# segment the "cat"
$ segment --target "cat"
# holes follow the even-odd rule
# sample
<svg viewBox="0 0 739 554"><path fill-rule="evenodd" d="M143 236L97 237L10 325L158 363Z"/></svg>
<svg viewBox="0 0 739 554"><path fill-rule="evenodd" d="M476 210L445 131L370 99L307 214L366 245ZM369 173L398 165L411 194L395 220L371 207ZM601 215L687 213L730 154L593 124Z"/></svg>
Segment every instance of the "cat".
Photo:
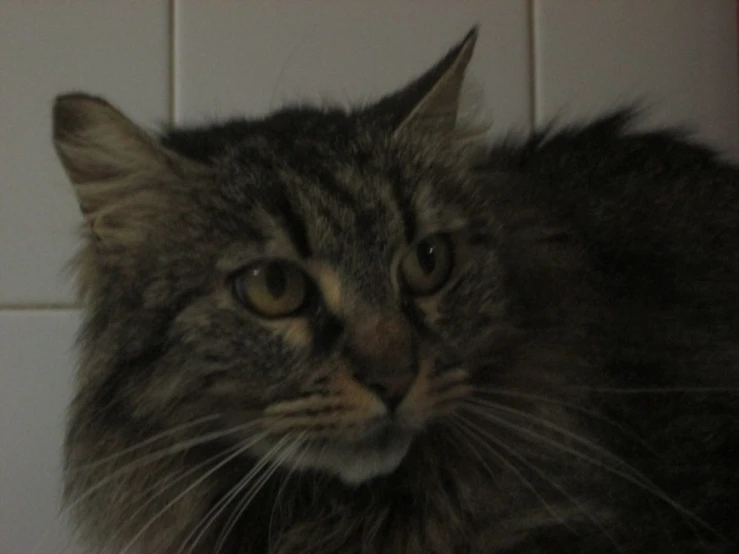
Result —
<svg viewBox="0 0 739 554"><path fill-rule="evenodd" d="M171 129L153 137L101 98L78 93L59 96L53 108L53 139L84 216L82 247L74 262L86 316L80 334L80 365L64 443L66 506L90 552L265 554L465 554L736 553L739 541L739 173L735 165L677 130L636 131L634 109L605 114L593 121L487 144L481 134L458 125L460 91L478 33L476 28L412 83L374 103L352 109L292 105L262 118Z"/></svg>

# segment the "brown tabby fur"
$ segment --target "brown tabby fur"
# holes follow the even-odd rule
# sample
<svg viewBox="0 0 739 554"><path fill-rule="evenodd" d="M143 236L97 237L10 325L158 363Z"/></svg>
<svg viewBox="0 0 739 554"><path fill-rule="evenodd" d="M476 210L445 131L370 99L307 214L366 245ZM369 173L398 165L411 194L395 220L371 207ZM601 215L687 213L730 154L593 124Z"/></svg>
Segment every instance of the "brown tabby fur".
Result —
<svg viewBox="0 0 739 554"><path fill-rule="evenodd" d="M259 120L239 120L150 136L101 99L79 94L61 96L54 107L54 140L86 216L84 244L76 263L86 308L77 391L71 406L65 450L67 503L90 552L268 554L737 553L739 510L739 183L737 168L674 132L632 133L628 113L613 114L590 124L484 148L459 138L454 127L461 83L475 40L475 30L424 75L394 95L355 110L290 107ZM263 258L288 260L308 276L313 301L290 317L263 318L238 301L231 284L242 268ZM440 232L450 237L454 266L443 288L425 297L412 296L398 276L402 262L424 237ZM385 439L369 439L378 421L385 424Z"/></svg>

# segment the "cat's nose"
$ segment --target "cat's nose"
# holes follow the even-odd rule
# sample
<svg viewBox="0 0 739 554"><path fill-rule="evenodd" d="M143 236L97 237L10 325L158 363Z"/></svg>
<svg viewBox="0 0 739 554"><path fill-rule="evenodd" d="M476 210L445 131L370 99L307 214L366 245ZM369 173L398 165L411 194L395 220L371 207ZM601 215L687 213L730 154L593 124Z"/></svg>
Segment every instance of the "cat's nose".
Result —
<svg viewBox="0 0 739 554"><path fill-rule="evenodd" d="M349 356L356 370L355 377L378 396L391 411L401 402L411 385L417 373L417 367L414 350L412 332L406 321L394 314L382 314L367 318L364 322L353 329Z"/></svg>
<svg viewBox="0 0 739 554"><path fill-rule="evenodd" d="M381 399L386 404L388 411L393 412L401 402L410 388L416 373L401 370L398 374L388 375L369 381L365 385Z"/></svg>

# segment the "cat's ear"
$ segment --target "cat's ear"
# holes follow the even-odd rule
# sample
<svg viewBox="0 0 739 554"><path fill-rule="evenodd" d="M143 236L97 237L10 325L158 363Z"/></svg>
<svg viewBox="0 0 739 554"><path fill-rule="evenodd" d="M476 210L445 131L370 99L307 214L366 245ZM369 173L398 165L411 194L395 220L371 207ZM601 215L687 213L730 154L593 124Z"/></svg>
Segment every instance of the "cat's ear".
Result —
<svg viewBox="0 0 739 554"><path fill-rule="evenodd" d="M104 243L113 243L119 246L128 246L145 235L147 230L170 203L172 188L182 181L189 163L160 145L158 141L141 129L123 114L102 99L82 94L70 94L57 97L53 109L53 138L57 153L74 187L81 210L86 217L94 235Z"/></svg>
<svg viewBox="0 0 739 554"><path fill-rule="evenodd" d="M382 99L369 109L370 116L377 117L388 121L396 133L412 126L422 131L438 133L450 133L454 130L459 109L460 97L466 69L473 53L478 33L477 27L475 27L439 61L422 75L399 91Z"/></svg>

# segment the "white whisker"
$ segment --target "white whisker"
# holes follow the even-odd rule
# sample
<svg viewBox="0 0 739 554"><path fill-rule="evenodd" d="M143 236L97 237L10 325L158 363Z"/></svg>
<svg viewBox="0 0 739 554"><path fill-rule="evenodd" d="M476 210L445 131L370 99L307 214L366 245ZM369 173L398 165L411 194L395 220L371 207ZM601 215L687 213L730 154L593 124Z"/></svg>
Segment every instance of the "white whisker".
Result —
<svg viewBox="0 0 739 554"><path fill-rule="evenodd" d="M578 387L567 387L572 390L609 394L638 395L647 394L714 394L739 394L739 388L735 387L704 387L700 386L690 387L651 387L631 388L609 387L576 386Z"/></svg>
<svg viewBox="0 0 739 554"><path fill-rule="evenodd" d="M461 409L469 410L486 419L534 440L570 454L575 457L623 479L628 482L660 499L679 513L698 524L719 538L726 539L706 522L673 499L640 471L606 449L597 445L598 450L607 453L608 458L616 461L633 474L612 466L600 460L539 433L535 432L502 418L475 407L465 406ZM581 438L584 444L594 444Z"/></svg>
<svg viewBox="0 0 739 554"><path fill-rule="evenodd" d="M517 450L503 441L485 432L471 422L467 422L470 426L475 428L481 436L493 442L535 473L541 478L558 491L566 498L588 519L597 527L619 552L623 551L615 538L610 534L601 521L591 514L591 511L586 508L578 499L567 491L563 486L558 483L549 475L538 467L531 461L527 459Z"/></svg>
<svg viewBox="0 0 739 554"><path fill-rule="evenodd" d="M553 518L560 522L563 526L574 532L565 522L557 512L539 492L536 488L517 467L498 451L481 436L479 429L472 425L467 420L456 414L454 418L457 422L461 431L467 434L467 436L476 440L484 447L501 463L510 471L516 475L520 480L534 495L543 505Z"/></svg>
<svg viewBox="0 0 739 554"><path fill-rule="evenodd" d="M275 512L279 504L281 507L281 501L282 495L293 474L294 474L304 458L307 452L307 448L302 448L296 459L295 459L286 475L283 476L280 487L276 493L270 516L268 527L268 550L272 543L272 535L273 523ZM302 447L305 445L300 445L298 446Z"/></svg>
<svg viewBox="0 0 739 554"><path fill-rule="evenodd" d="M255 478L264 466L268 464L270 458L274 452L280 449L288 437L287 436L282 438L263 456L259 459L246 475L239 480L203 517L202 521L187 535L182 544L181 550L192 541L190 548L188 548L187 553L191 553L193 549L204 536L208 528L227 507L230 502L237 497L240 492Z"/></svg>
<svg viewBox="0 0 739 554"><path fill-rule="evenodd" d="M241 445L238 449L205 473L169 502L150 519L142 528L126 545L122 550L122 554L126 554L135 544L138 540L156 521L160 517L177 502L179 501L209 477L234 459L248 451L248 449L261 440L267 435L265 431Z"/></svg>
<svg viewBox="0 0 739 554"><path fill-rule="evenodd" d="M556 432L570 439L587 447L618 464L626 467L640 475L640 472L621 458L606 448L583 437L573 432L562 426L528 412L500 404L485 402L481 402L474 398L467 401L471 403L476 404L476 406L467 406L467 409L485 417L490 416L489 412L481 409L481 407L492 409L500 413L507 413L529 421Z"/></svg>
<svg viewBox="0 0 739 554"><path fill-rule="evenodd" d="M75 497L74 501L69 504L65 507L65 511L69 511L105 485L125 474L131 471L197 446L237 433L244 431L258 424L260 422L253 421L230 428L225 430L221 430L188 440L180 442L168 447L147 455L128 463L88 488L81 494Z"/></svg>
<svg viewBox="0 0 739 554"><path fill-rule="evenodd" d="M225 545L229 535L238 521L239 517L244 513L252 501L274 473L279 469L287 458L294 453L295 447L298 446L306 432L305 430L279 453L273 461L271 465L265 472L251 487L244 497L239 503L231 516L227 522L216 545L215 554L219 553ZM284 438L288 438L292 435L288 435Z"/></svg>
<svg viewBox="0 0 739 554"><path fill-rule="evenodd" d="M470 440L467 435L463 434L459 427L459 423L454 419L462 417L457 413L450 422L450 429L454 435L465 446L469 449L493 481L499 482L498 477L486 461L484 457L477 448Z"/></svg>
<svg viewBox="0 0 739 554"><path fill-rule="evenodd" d="M33 549L30 554L37 554L53 530L53 525L62 517L65 512L69 512L101 488L128 472L188 449L249 428L261 422L253 421L225 430L221 430L188 440L179 442L161 449L150 452L140 458L136 459L117 469L87 488L81 493L75 496L73 501L63 506L56 518L46 529ZM89 470L99 465L109 462L134 451L148 444L164 438L170 434L204 422L219 416L213 415L190 422L151 437L124 450L89 463L79 467L79 470Z"/></svg>
<svg viewBox="0 0 739 554"><path fill-rule="evenodd" d="M519 399L561 406L603 422L619 430L623 435L632 439L656 457L659 457L658 453L640 436L620 423L596 411L585 408L576 404L558 399L548 397L519 391L488 387L477 387L475 392L497 396L509 397ZM482 399L476 397L476 400L482 401ZM492 404L497 406L500 404Z"/></svg>
<svg viewBox="0 0 739 554"><path fill-rule="evenodd" d="M157 500L163 493L191 475L199 471L205 466L225 457L241 448L241 444L236 444L200 462L189 468L184 472L168 482L162 488L152 491L148 491L145 493L149 498L135 509L132 513L128 514L128 519L133 520L140 513L146 509L148 505Z"/></svg>
<svg viewBox="0 0 739 554"><path fill-rule="evenodd" d="M153 443L194 426L216 419L221 416L216 414L212 414L190 422L178 425L159 433L153 435L142 441L108 456L77 466L70 470L73 473L85 471L119 458Z"/></svg>

